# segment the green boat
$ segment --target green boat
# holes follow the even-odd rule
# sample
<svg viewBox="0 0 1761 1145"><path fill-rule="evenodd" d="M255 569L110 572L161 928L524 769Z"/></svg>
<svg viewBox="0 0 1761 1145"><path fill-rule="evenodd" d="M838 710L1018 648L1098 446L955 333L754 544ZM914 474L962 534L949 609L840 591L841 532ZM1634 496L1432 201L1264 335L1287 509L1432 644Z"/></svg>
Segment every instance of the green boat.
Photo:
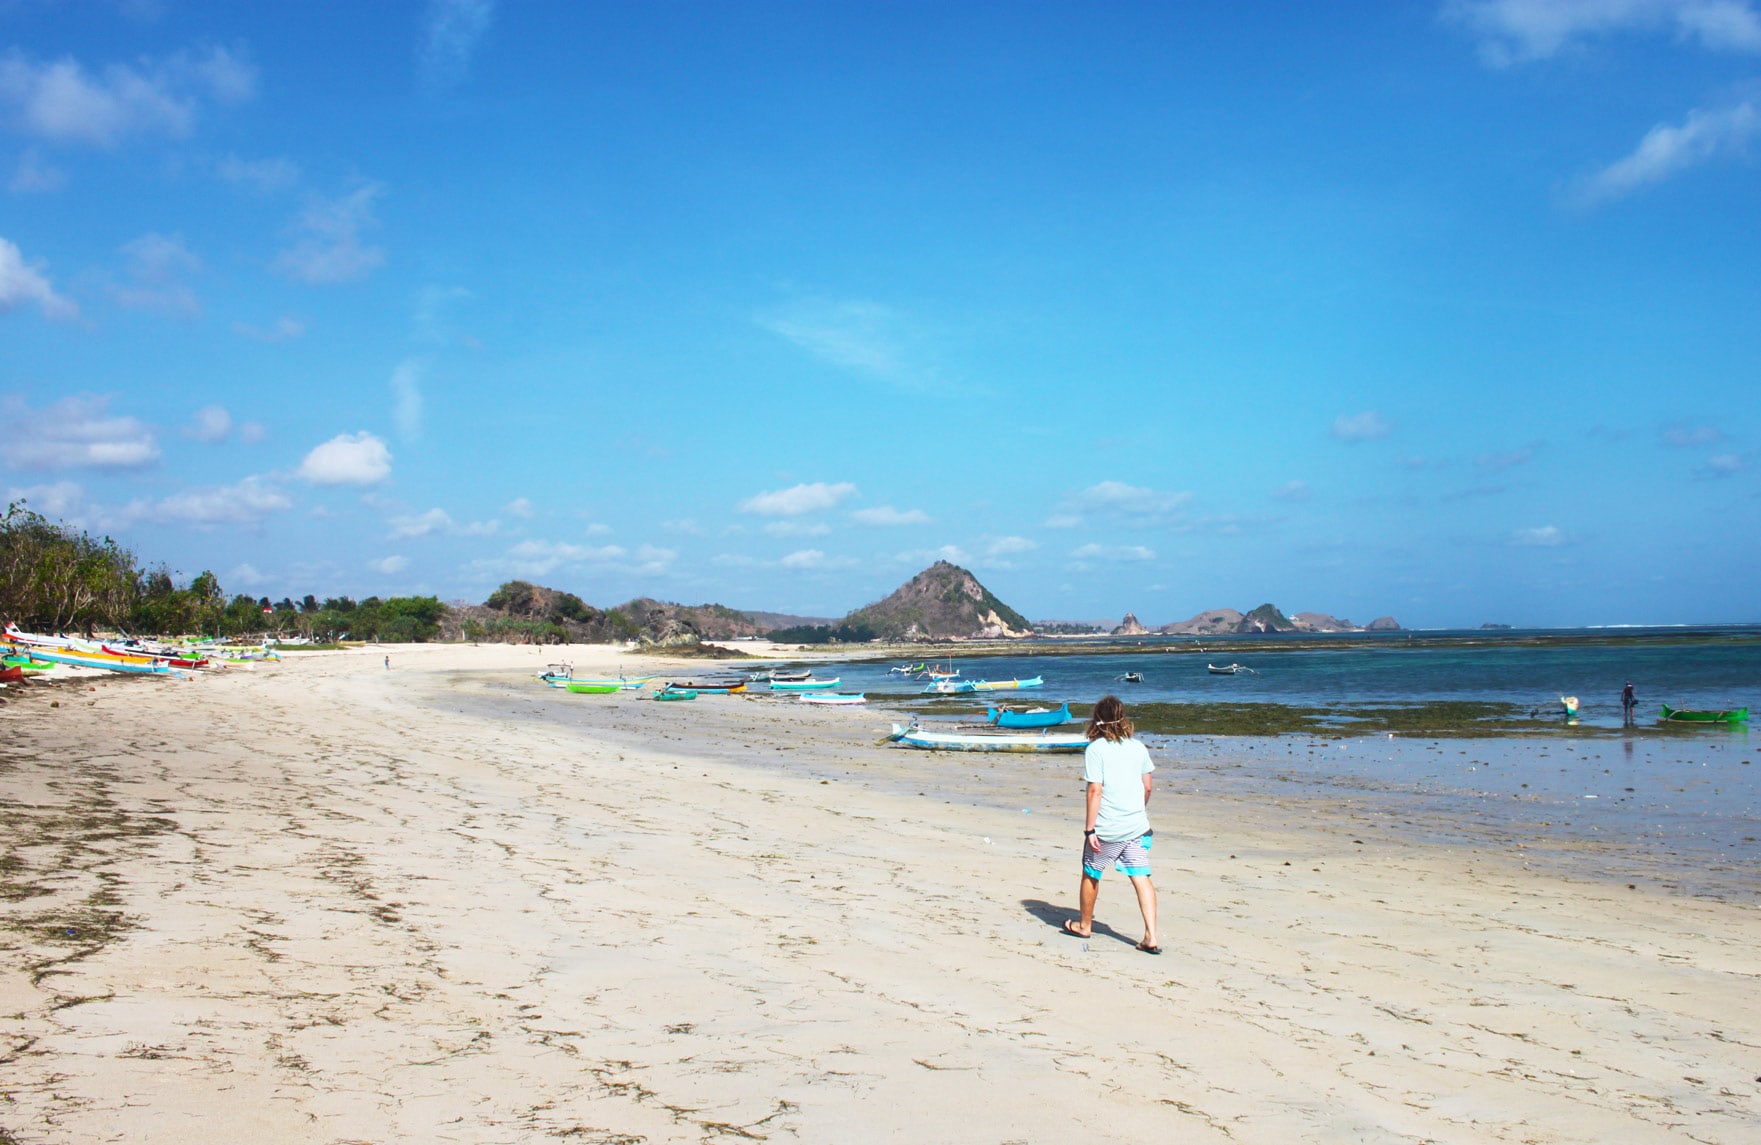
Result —
<svg viewBox="0 0 1761 1145"><path fill-rule="evenodd" d="M1661 718L1666 721L1679 722L1718 723L1733 724L1746 722L1748 718L1748 707L1720 711L1675 709L1666 704L1662 708Z"/></svg>
<svg viewBox="0 0 1761 1145"><path fill-rule="evenodd" d="M618 692L623 686L618 683L569 682L566 686L569 693L582 694L606 694Z"/></svg>

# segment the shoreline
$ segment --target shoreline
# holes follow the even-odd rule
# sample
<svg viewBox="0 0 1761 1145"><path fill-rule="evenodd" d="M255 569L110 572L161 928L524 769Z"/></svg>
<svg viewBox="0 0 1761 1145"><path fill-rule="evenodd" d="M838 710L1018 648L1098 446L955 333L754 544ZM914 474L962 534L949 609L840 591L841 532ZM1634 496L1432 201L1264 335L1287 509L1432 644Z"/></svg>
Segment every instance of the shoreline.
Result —
<svg viewBox="0 0 1761 1145"><path fill-rule="evenodd" d="M1754 1128L1761 1007L1753 993L1754 909L1646 888L1627 892L1531 869L1492 848L1461 853L1361 833L1290 799L1250 820L1251 799L1211 799L1171 767L1153 805L1166 957L1135 954L1136 913L1120 879L1104 884L1095 940L1080 944L1055 929L1074 907L1075 777L1064 759L1036 768L870 746L877 714L713 699L670 705L511 686L555 652L413 647L363 653L313 653L268 670L174 686L86 692L89 708L1 708L0 798L30 821L33 842L10 853L4 939L0 976L1 1129L18 1141L250 1139L267 1142L371 1140L1041 1139L1100 1131L1196 1141L1743 1141ZM54 926L78 913L117 924L99 937ZM544 702L578 723L528 718ZM634 664L597 649L576 661Z"/></svg>

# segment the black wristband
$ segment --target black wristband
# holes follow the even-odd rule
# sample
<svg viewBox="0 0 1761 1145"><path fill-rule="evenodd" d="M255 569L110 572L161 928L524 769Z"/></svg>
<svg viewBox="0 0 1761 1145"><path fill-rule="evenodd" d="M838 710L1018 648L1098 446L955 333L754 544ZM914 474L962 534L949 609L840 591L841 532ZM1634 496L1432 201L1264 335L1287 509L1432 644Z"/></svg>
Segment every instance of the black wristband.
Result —
<svg viewBox="0 0 1761 1145"><path fill-rule="evenodd" d="M1087 836L1094 836L1096 833L1096 831L1092 829L1084 831L1085 838Z"/></svg>

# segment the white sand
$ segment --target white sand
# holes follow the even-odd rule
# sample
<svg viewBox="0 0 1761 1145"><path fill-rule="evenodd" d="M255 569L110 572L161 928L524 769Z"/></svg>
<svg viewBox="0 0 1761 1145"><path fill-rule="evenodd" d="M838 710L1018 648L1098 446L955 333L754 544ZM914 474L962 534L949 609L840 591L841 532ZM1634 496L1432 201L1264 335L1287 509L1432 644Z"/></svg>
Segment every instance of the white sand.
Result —
<svg viewBox="0 0 1761 1145"><path fill-rule="evenodd" d="M1761 920L1753 907L1568 881L1507 862L1287 821L1251 806L1179 798L1178 761L1164 759L1155 818L1164 956L1135 952L1139 923L1125 880L1109 876L1090 942L1058 933L1073 906L1080 805L1074 761L1015 765L872 746L884 715L712 696L687 704L563 694L520 677L567 657L583 672L641 666L604 649L421 647L331 654L179 684L134 680L0 707L0 801L7 861L0 873L0 1142L709 1141L1753 1142L1761 1139Z"/></svg>

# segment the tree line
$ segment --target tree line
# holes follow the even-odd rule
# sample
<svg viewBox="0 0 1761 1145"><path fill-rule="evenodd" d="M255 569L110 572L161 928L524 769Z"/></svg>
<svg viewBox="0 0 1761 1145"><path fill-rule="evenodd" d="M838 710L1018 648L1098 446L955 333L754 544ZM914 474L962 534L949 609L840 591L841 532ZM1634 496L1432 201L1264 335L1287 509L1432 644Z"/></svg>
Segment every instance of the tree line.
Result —
<svg viewBox="0 0 1761 1145"><path fill-rule="evenodd" d="M346 597L271 600L242 593L227 597L213 571L205 571L181 584L166 566L141 567L133 553L108 536L97 538L63 523L53 523L21 502L11 502L0 522L0 618L28 631L95 633L99 629L143 635L236 637L299 636L319 642L345 639L410 642L435 639L449 610L437 597L370 597L358 602Z"/></svg>

